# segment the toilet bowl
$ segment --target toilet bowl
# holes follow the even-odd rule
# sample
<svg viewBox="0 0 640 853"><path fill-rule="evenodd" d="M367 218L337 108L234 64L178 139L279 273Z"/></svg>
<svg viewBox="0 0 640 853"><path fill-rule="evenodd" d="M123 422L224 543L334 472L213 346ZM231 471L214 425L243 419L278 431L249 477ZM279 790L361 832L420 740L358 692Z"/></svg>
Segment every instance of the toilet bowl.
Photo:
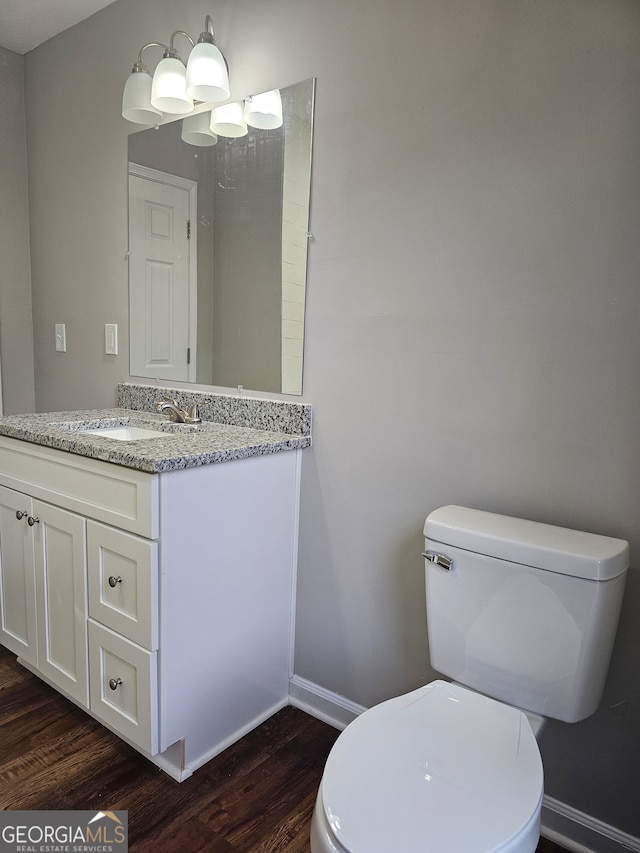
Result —
<svg viewBox="0 0 640 853"><path fill-rule="evenodd" d="M314 812L311 831L311 853L417 853L422 849L452 853L534 853L538 842L543 791L543 769L537 742L524 712L454 684L436 680L426 686L380 704L360 715L338 738L327 761Z"/></svg>

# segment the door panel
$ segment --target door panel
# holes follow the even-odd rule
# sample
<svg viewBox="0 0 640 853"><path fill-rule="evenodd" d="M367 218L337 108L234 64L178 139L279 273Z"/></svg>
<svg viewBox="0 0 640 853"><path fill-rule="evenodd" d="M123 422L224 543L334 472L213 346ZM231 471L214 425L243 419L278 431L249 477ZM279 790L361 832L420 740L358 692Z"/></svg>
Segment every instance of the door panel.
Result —
<svg viewBox="0 0 640 853"><path fill-rule="evenodd" d="M83 705L88 708L86 570L85 521L82 517L35 500L33 504L37 604L38 608L38 668L43 675Z"/></svg>
<svg viewBox="0 0 640 853"><path fill-rule="evenodd" d="M37 646L35 585L32 532L26 521L33 511L31 498L11 489L0 487L0 643L34 666L37 661ZM17 513L23 515L19 520Z"/></svg>

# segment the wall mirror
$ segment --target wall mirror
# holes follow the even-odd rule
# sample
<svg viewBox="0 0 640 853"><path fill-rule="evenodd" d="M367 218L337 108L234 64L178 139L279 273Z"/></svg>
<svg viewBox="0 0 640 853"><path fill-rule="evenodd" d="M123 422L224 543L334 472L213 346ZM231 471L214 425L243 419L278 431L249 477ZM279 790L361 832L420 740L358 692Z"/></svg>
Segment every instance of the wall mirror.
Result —
<svg viewBox="0 0 640 853"><path fill-rule="evenodd" d="M192 118L205 122L204 133L182 119L131 134L128 139L130 372L134 376L301 395L314 93L315 81L311 79L281 89L283 125L273 129L248 128L246 135L233 137L209 134L209 112Z"/></svg>

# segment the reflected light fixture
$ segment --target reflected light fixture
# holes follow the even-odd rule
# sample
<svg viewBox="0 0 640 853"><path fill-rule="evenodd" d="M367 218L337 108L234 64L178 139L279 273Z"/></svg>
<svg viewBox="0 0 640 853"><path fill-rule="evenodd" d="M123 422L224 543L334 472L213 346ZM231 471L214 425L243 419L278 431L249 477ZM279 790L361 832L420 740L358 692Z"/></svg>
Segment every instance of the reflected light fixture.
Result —
<svg viewBox="0 0 640 853"><path fill-rule="evenodd" d="M197 45L188 33L179 30L172 34L169 45L155 42L145 44L141 49L125 86L123 97L122 114L124 118L135 123L146 124L155 123L165 113L171 115L187 115L194 110L194 102L217 103L228 98L230 93L227 63L214 42L214 31L211 16L207 15L205 21L205 30L200 34ZM164 50L163 58L158 64L152 80L142 58L142 52L151 47L158 47ZM186 69L174 45L174 40L180 34L192 45Z"/></svg>
<svg viewBox="0 0 640 853"><path fill-rule="evenodd" d="M212 132L210 125L211 121L211 113L206 111L184 118L182 122L181 138L186 143L201 147L206 147L215 145L218 140L218 136Z"/></svg>
<svg viewBox="0 0 640 853"><path fill-rule="evenodd" d="M248 125L255 128L269 130L281 127L283 123L282 99L278 88L256 95L249 96L245 101L244 118Z"/></svg>
<svg viewBox="0 0 640 853"><path fill-rule="evenodd" d="M232 102L214 108L211 113L211 118L210 129L215 135L231 138L238 138L246 135L248 131L246 122L243 115L243 106L242 102Z"/></svg>

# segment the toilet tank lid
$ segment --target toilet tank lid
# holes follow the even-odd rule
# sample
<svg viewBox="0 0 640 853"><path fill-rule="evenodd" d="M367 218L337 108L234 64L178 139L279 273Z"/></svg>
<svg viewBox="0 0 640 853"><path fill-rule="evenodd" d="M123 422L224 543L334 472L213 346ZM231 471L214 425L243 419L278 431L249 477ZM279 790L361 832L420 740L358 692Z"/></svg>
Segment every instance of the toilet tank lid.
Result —
<svg viewBox="0 0 640 853"><path fill-rule="evenodd" d="M458 506L444 506L430 513L425 522L424 533L426 538L442 544L557 573L594 581L606 581L623 574L629 566L629 544L623 540Z"/></svg>

